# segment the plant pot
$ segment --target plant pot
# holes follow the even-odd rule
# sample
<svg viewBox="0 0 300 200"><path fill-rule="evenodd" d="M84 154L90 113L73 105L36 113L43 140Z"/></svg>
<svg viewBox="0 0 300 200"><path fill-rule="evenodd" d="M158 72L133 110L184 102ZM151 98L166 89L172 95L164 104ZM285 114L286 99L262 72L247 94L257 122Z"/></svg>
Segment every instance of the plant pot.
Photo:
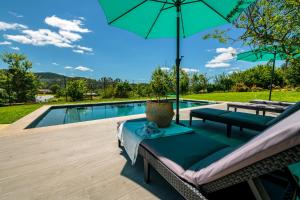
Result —
<svg viewBox="0 0 300 200"><path fill-rule="evenodd" d="M174 115L173 106L173 102L169 101L165 100L167 101L147 101L146 110L146 116L148 121L150 121L154 122L161 128L168 127L170 124Z"/></svg>

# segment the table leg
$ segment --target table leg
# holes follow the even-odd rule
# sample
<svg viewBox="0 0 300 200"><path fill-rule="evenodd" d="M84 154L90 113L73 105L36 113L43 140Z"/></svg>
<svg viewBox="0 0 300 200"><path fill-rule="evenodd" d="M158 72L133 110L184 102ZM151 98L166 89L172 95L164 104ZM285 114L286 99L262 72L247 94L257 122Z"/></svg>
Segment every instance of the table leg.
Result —
<svg viewBox="0 0 300 200"><path fill-rule="evenodd" d="M150 165L146 159L144 157L144 181L147 183L151 182L150 181Z"/></svg>

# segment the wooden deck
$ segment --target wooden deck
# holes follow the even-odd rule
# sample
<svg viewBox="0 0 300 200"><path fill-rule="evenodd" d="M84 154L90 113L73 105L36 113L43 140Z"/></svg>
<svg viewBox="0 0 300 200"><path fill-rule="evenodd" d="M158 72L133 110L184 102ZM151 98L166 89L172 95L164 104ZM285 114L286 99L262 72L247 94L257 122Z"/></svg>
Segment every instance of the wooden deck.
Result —
<svg viewBox="0 0 300 200"><path fill-rule="evenodd" d="M116 132L116 122L121 119L116 118L100 121L94 121L69 125L45 128L39 128L25 131L14 135L10 128L10 136L0 137L0 199L65 199L152 199L181 199L180 195L172 188L158 175L151 176L151 184L146 185L143 181L143 172L141 159L135 166L131 166L122 150L117 147ZM182 117L187 119L188 111L184 111Z"/></svg>

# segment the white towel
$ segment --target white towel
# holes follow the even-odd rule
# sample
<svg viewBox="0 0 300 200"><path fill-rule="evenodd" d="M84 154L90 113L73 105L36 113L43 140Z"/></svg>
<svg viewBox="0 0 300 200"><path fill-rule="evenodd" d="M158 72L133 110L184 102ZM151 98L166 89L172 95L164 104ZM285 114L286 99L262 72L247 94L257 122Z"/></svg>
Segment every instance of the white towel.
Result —
<svg viewBox="0 0 300 200"><path fill-rule="evenodd" d="M143 140L144 139L153 139L161 137L173 136L176 135L189 133L193 132L193 130L187 127L182 126L172 123L169 127L165 128L160 128L160 132L158 133L150 134L143 132L143 130L144 124L148 121L125 121L119 126L119 130L117 136L120 141L121 141L121 145L123 146L132 162L132 166L133 165L135 164L138 153L138 149L139 145Z"/></svg>

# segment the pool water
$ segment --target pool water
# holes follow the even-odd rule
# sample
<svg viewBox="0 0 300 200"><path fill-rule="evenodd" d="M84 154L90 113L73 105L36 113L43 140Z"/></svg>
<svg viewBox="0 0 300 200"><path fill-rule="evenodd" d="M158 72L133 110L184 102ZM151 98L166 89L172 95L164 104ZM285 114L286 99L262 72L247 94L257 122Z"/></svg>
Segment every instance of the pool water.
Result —
<svg viewBox="0 0 300 200"><path fill-rule="evenodd" d="M103 104L89 105L67 106L52 107L36 120L30 124L27 128L43 127L48 126L86 121L101 119L140 114L145 113L146 106L146 102L144 101L142 102L118 103ZM211 104L210 102L200 101L180 101L180 108L186 108ZM175 109L175 102L173 105Z"/></svg>

